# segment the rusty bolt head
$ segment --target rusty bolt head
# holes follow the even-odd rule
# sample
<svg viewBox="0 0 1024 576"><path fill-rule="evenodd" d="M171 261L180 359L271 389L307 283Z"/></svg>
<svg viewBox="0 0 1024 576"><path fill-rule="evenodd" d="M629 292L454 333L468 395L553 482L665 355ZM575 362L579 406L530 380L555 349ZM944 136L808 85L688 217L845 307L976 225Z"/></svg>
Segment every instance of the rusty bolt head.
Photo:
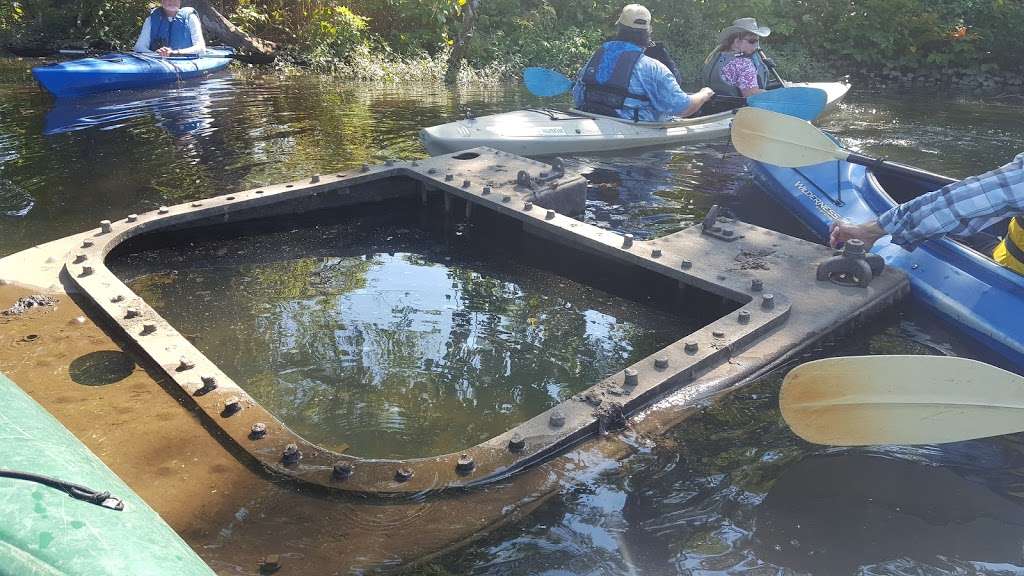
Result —
<svg viewBox="0 0 1024 576"><path fill-rule="evenodd" d="M638 373L635 369L627 368L624 372L624 386L636 386L638 383Z"/></svg>
<svg viewBox="0 0 1024 576"><path fill-rule="evenodd" d="M113 303L118 303L123 301L124 300L124 296L119 294L113 297L109 300Z"/></svg>
<svg viewBox="0 0 1024 576"><path fill-rule="evenodd" d="M775 305L774 296L773 294L767 293L762 296L761 307L766 310L773 309Z"/></svg>
<svg viewBox="0 0 1024 576"><path fill-rule="evenodd" d="M241 410L242 406L239 398L235 396L231 396L224 401L224 405L222 413L225 416L229 416L234 414Z"/></svg>
<svg viewBox="0 0 1024 576"><path fill-rule="evenodd" d="M651 255L652 258L660 258L662 255L662 250L656 248L652 250Z"/></svg>
<svg viewBox="0 0 1024 576"><path fill-rule="evenodd" d="M84 254L77 254L73 262L77 264L79 264L87 260L89 258Z"/></svg>
<svg viewBox="0 0 1024 576"><path fill-rule="evenodd" d="M262 422L255 422L251 427L249 437L255 440L264 438L267 434L267 425Z"/></svg>
<svg viewBox="0 0 1024 576"><path fill-rule="evenodd" d="M279 555L275 554L271 554L264 557L261 561L259 566L260 574L265 575L273 574L280 570L281 564Z"/></svg>
<svg viewBox="0 0 1024 576"><path fill-rule="evenodd" d="M198 202L194 202L190 205L193 207L200 207L202 206L202 202L200 202L196 201Z"/></svg>
<svg viewBox="0 0 1024 576"><path fill-rule="evenodd" d="M82 244L82 248L89 248L93 246L94 246L94 242L91 240L84 240Z"/></svg>
<svg viewBox="0 0 1024 576"><path fill-rule="evenodd" d="M533 206L533 202L525 202L523 208L524 211L528 211L532 210Z"/></svg>
<svg viewBox="0 0 1024 576"><path fill-rule="evenodd" d="M407 467L401 467L396 470L395 475L396 481L400 482L404 482L410 480L414 476L414 472L411 468Z"/></svg>
<svg viewBox="0 0 1024 576"><path fill-rule="evenodd" d="M112 224L110 220L102 220L100 223L101 233L110 233L112 230Z"/></svg>
<svg viewBox="0 0 1024 576"><path fill-rule="evenodd" d="M655 359L655 368L661 370L667 369L669 365L669 358L663 356Z"/></svg>
<svg viewBox="0 0 1024 576"><path fill-rule="evenodd" d="M760 279L753 279L751 282L751 291L758 292L762 291L764 286L763 285L763 281Z"/></svg>
<svg viewBox="0 0 1024 576"><path fill-rule="evenodd" d="M333 465L332 474L332 479L336 481L342 481L348 479L353 474L353 466L347 462L338 462Z"/></svg>
<svg viewBox="0 0 1024 576"><path fill-rule="evenodd" d="M283 464L288 465L296 464L302 458L302 454L296 443L290 443L284 448L281 459Z"/></svg>
<svg viewBox="0 0 1024 576"><path fill-rule="evenodd" d="M471 182L469 179L465 179L462 184L463 189L464 188L468 188L471 186Z"/></svg>
<svg viewBox="0 0 1024 576"><path fill-rule="evenodd" d="M179 360L179 364L176 370L180 372L185 371L195 368L195 364L186 358L182 356Z"/></svg>
<svg viewBox="0 0 1024 576"><path fill-rule="evenodd" d="M692 266L692 262L686 259L682 260L680 265L681 269L686 270L690 269Z"/></svg>
<svg viewBox="0 0 1024 576"><path fill-rule="evenodd" d="M145 323L139 335L145 336L153 333L157 331L156 325L151 323Z"/></svg>
<svg viewBox="0 0 1024 576"><path fill-rule="evenodd" d="M548 220L554 219L556 215L556 211L554 210L550 210L550 209L546 211L545 218Z"/></svg>
<svg viewBox="0 0 1024 576"><path fill-rule="evenodd" d="M525 448L525 439L518 433L513 433L509 439L508 446L509 451L514 452L522 452Z"/></svg>
<svg viewBox="0 0 1024 576"><path fill-rule="evenodd" d="M749 323L751 316L749 311L745 310L741 310L738 314L737 319L740 324L745 324Z"/></svg>
<svg viewBox="0 0 1024 576"><path fill-rule="evenodd" d="M506 203L510 202L512 198L511 195L504 195L502 198L502 202L505 203Z"/></svg>
<svg viewBox="0 0 1024 576"><path fill-rule="evenodd" d="M684 342L684 351L688 353L695 353L699 350L699 346L698 342L691 340Z"/></svg>
<svg viewBox="0 0 1024 576"><path fill-rule="evenodd" d="M130 319L138 317L141 315L139 311L138 310L133 308L129 308L128 310L127 308L125 315L125 319Z"/></svg>
<svg viewBox="0 0 1024 576"><path fill-rule="evenodd" d="M370 168L369 164L365 163L361 165L360 171L364 173L369 172Z"/></svg>
<svg viewBox="0 0 1024 576"><path fill-rule="evenodd" d="M487 185L483 187L482 192L483 195L489 195L492 191L492 190L491 186Z"/></svg>
<svg viewBox="0 0 1024 576"><path fill-rule="evenodd" d="M468 454L462 454L458 459L456 465L456 470L458 473L465 474L471 472L475 467L475 462L473 458Z"/></svg>
<svg viewBox="0 0 1024 576"><path fill-rule="evenodd" d="M550 414L549 419L549 423L551 427L558 428L564 426L566 421L566 417L564 413L560 410L556 409Z"/></svg>
<svg viewBox="0 0 1024 576"><path fill-rule="evenodd" d="M445 176L445 181L453 181L454 177L454 175L450 173L447 173Z"/></svg>
<svg viewBox="0 0 1024 576"><path fill-rule="evenodd" d="M625 234L623 237L622 248L627 249L631 248L633 244L634 236L631 234Z"/></svg>
<svg viewBox="0 0 1024 576"><path fill-rule="evenodd" d="M725 331L716 330L712 332L712 336L715 338L724 338L725 336Z"/></svg>
<svg viewBox="0 0 1024 576"><path fill-rule="evenodd" d="M91 275L94 271L93 267L89 266L83 266L81 272L80 276L85 277Z"/></svg>
<svg viewBox="0 0 1024 576"><path fill-rule="evenodd" d="M202 388L205 390L212 390L217 388L216 378L212 376L201 376Z"/></svg>
<svg viewBox="0 0 1024 576"><path fill-rule="evenodd" d="M129 214L126 219L128 223L132 223L137 221L138 219L138 215L136 214Z"/></svg>
<svg viewBox="0 0 1024 576"><path fill-rule="evenodd" d="M313 175L310 179L310 183L314 184L320 182L320 175Z"/></svg>
<svg viewBox="0 0 1024 576"><path fill-rule="evenodd" d="M169 208L166 206L160 206L158 209L158 214L166 214L169 212ZM261 191L257 191L258 194Z"/></svg>

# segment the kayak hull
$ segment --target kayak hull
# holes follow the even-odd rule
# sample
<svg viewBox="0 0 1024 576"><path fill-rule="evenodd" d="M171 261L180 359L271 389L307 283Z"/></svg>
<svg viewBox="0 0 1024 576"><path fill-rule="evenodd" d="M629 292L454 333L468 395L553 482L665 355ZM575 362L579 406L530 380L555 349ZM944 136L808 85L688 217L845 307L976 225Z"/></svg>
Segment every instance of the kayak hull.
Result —
<svg viewBox="0 0 1024 576"><path fill-rule="evenodd" d="M634 148L720 140L728 137L733 111L701 117L680 119L667 123L635 122L572 110L568 112L546 109L526 109L511 112L461 120L420 130L421 142L431 155L446 154L480 146L485 146L520 155L531 156L614 151ZM845 96L850 87L847 83L833 82L829 83L795 83L790 85L814 87L824 89L828 96L827 112L834 108Z"/></svg>
<svg viewBox="0 0 1024 576"><path fill-rule="evenodd" d="M229 56L233 51L226 49L209 49L206 56L161 58L149 55L129 53L113 53L93 58L86 58L36 67L32 69L33 76L42 87L57 97L73 97L107 91L146 88L199 77L224 69L230 62Z"/></svg>
<svg viewBox="0 0 1024 576"><path fill-rule="evenodd" d="M910 252L894 244L886 237L876 243L872 251L882 256L888 264L904 271L910 279L912 297L997 357L1010 369L1024 375L1024 325L1019 321L1024 315L1024 277L998 265L984 254L950 238L929 240ZM798 219L822 242L827 241L829 224L835 219L844 218L854 222L869 221L898 204L885 190L932 190L942 186L947 180L937 175L933 178L919 177L916 182L905 177L898 187L892 177L874 173L865 167L841 161L800 168L785 168L752 161L754 176L766 191ZM1005 233L1005 226L1000 232L998 224L992 232ZM911 198L901 197L903 203Z"/></svg>
<svg viewBox="0 0 1024 576"><path fill-rule="evenodd" d="M63 491L28 480L0 477L0 519L0 575L46 575L79 576L107 574L213 576L213 572L153 510L59 422L4 375L0 374L0 447L4 470L45 476L104 492L123 502L123 510L116 510L73 498Z"/></svg>

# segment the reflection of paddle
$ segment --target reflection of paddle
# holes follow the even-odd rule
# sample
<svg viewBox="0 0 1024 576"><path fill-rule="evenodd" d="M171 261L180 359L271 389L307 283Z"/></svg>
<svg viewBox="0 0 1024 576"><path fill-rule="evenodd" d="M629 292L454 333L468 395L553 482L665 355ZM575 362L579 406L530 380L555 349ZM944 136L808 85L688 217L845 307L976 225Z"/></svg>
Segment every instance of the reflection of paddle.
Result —
<svg viewBox="0 0 1024 576"><path fill-rule="evenodd" d="M780 407L785 420L797 435L811 442L830 445L930 444L959 441L1024 431L1024 377L974 360L940 356L862 356L830 358L806 363L790 371L786 376L780 392Z"/></svg>
<svg viewBox="0 0 1024 576"><path fill-rule="evenodd" d="M58 50L41 48L21 48L7 45L6 49L13 55L21 57L45 57L61 55L68 56L97 56L107 54L117 54L117 52L79 49L62 49ZM269 64L275 61L276 55L270 54L205 53L201 55L190 55L174 56L167 58L173 60L178 59L215 58L233 59L248 64ZM155 55L145 54L149 56L160 57Z"/></svg>
<svg viewBox="0 0 1024 576"><path fill-rule="evenodd" d="M728 101L738 105L745 104L749 106L791 115L808 120L813 120L819 116L827 104L827 95L824 90L810 87L787 87L764 92L745 98L715 95L712 100ZM532 94L542 97L557 96L570 90L574 84L571 80L559 72L545 68L531 67L523 70L523 80L526 87Z"/></svg>
<svg viewBox="0 0 1024 576"><path fill-rule="evenodd" d="M842 148L816 127L800 119L766 110L747 108L738 112L732 126L731 137L734 147L743 155L758 161L784 167L800 167L837 160L844 160L852 163L870 167L874 170L926 179L942 184L951 183L955 180L919 169L858 154Z"/></svg>

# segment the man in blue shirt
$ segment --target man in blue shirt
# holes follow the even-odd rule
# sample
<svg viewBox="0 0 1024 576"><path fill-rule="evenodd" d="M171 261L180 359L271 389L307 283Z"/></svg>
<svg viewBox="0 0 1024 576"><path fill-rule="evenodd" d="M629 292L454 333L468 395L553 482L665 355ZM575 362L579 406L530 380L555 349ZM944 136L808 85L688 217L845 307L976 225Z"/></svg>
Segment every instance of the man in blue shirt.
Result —
<svg viewBox="0 0 1024 576"><path fill-rule="evenodd" d="M578 110L637 121L665 122L675 116L686 117L696 112L715 93L708 87L694 94L685 93L668 67L653 58L644 55L644 50L651 45L651 14L644 6L632 4L624 7L617 22L618 34L614 39L603 44L580 71L573 89L574 105Z"/></svg>

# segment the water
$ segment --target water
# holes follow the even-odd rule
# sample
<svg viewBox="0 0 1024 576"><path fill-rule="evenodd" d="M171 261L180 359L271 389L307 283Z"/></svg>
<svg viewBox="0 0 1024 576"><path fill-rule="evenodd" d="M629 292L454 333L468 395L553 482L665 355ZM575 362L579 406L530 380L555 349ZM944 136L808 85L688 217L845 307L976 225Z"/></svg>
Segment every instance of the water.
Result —
<svg viewBox="0 0 1024 576"><path fill-rule="evenodd" d="M529 516L421 569L426 574L793 574L1024 574L1021 502L1024 450L1019 434L940 447L832 450L807 445L792 435L779 418L776 392L781 375L776 373L713 407L627 460L591 469ZM389 156L412 158L424 155L415 138L417 128L462 116L467 107L476 115L541 103L514 87L446 89L405 85L391 88L348 84L302 74L282 76L245 72L183 87L161 97L149 93L119 101L71 129L43 136L53 104L29 83L24 64L4 62L0 72L0 256L133 212L354 166ZM591 182L585 221L645 238L663 236L700 218L711 204L725 204L745 217L801 233L749 183L744 162L724 143L609 156L568 157L569 168L585 172ZM957 177L978 173L1011 159L1024 141L1021 100L1006 99L986 104L969 97L924 93L899 97L857 92L826 124L849 148ZM940 353L972 356L979 352L929 315L909 308L870 325L820 355L871 353ZM484 283L519 279L433 262L422 267L477 272ZM207 275L212 290L227 279L252 277L254 268L239 265L229 275ZM377 266L403 265L397 255L422 252L396 250L396 256L377 250ZM321 254L305 261L313 267L344 260ZM153 283L153 289L174 297L174 288Z"/></svg>

